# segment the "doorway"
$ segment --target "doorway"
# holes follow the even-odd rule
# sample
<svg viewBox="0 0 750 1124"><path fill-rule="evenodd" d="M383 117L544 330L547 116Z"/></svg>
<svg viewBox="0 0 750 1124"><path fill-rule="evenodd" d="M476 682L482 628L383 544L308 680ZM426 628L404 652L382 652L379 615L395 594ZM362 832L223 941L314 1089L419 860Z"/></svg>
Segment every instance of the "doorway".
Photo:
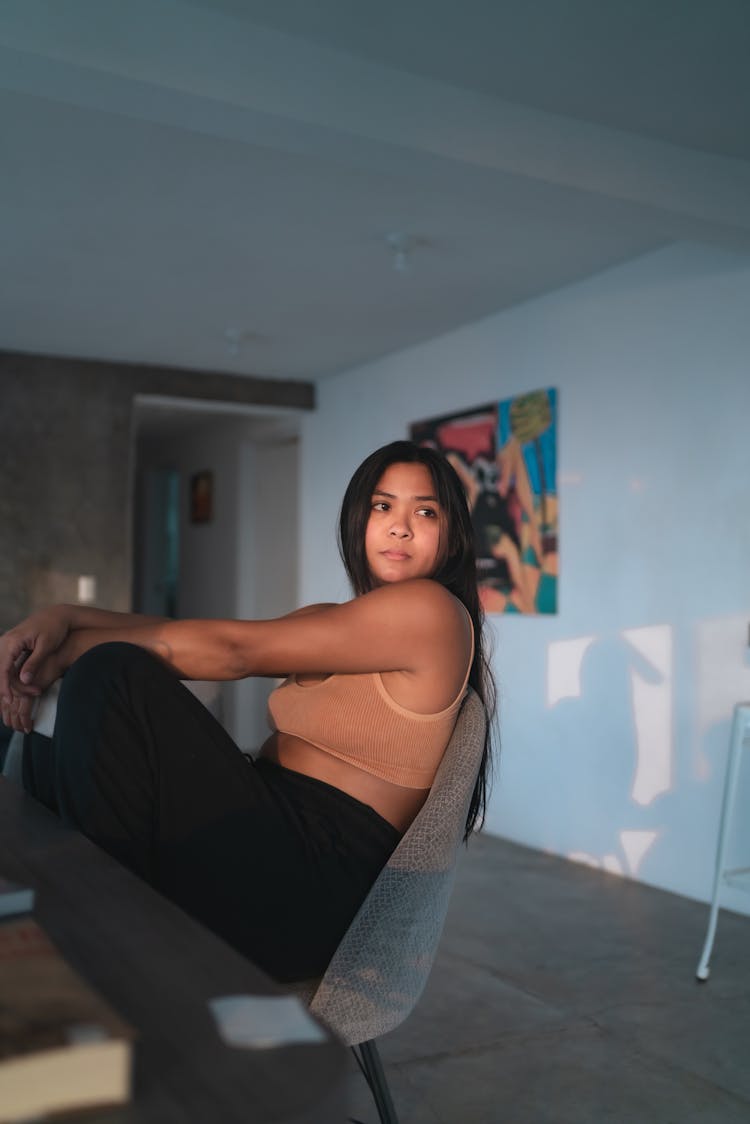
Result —
<svg viewBox="0 0 750 1124"><path fill-rule="evenodd" d="M179 589L180 535L180 474L176 468L144 466L140 469L136 510L137 524L133 606L135 612L153 616L177 617Z"/></svg>
<svg viewBox="0 0 750 1124"><path fill-rule="evenodd" d="M281 615L297 608L298 411L234 406L222 403L188 403L181 399L145 398L136 400L134 446L133 609L150 615L189 618L246 618ZM254 749L265 736L268 682L244 679L235 683L209 684L195 692L210 697L210 707L243 749ZM196 519L190 495L191 480L202 475L211 476L212 494L209 518Z"/></svg>

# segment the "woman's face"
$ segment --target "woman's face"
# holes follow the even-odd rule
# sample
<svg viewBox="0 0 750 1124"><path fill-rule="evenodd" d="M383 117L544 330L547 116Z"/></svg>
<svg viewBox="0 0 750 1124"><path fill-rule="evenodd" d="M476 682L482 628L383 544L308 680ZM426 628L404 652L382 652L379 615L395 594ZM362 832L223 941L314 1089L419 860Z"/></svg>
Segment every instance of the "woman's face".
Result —
<svg viewBox="0 0 750 1124"><path fill-rule="evenodd" d="M377 484L371 500L371 507L365 535L365 549L368 566L376 586L419 577L430 577L436 571L440 553L440 540L445 521L444 513L438 504L431 473L425 465L417 463L394 463L386 469Z"/></svg>

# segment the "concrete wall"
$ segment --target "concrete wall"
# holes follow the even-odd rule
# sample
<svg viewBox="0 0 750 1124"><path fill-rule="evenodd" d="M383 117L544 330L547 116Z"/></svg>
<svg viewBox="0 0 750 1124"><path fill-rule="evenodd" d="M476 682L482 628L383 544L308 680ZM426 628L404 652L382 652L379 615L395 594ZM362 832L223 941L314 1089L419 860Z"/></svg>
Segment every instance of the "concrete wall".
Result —
<svg viewBox="0 0 750 1124"><path fill-rule="evenodd" d="M301 601L339 599L349 595L334 543L336 512L348 476L368 450L407 433L410 422L551 385L559 389L559 484L561 523L560 611L556 617L491 617L488 626L494 641L503 749L488 819L490 831L701 899L709 894L733 703L750 697L747 633L750 619L750 442L746 433L750 407L750 259L682 244L662 251L386 359L319 383L319 410L303 421L301 462ZM750 820L739 821L731 849L737 866L750 862ZM749 896L728 890L726 901L747 912ZM750 807L750 767L738 807Z"/></svg>
<svg viewBox="0 0 750 1124"><path fill-rule="evenodd" d="M79 575L93 575L97 583L96 603L105 608L128 609L131 602L132 405L136 394L162 395L272 407L311 409L314 403L313 387L306 383L240 377L108 363L86 362L0 352L0 628L8 627L34 608L49 601L76 601Z"/></svg>

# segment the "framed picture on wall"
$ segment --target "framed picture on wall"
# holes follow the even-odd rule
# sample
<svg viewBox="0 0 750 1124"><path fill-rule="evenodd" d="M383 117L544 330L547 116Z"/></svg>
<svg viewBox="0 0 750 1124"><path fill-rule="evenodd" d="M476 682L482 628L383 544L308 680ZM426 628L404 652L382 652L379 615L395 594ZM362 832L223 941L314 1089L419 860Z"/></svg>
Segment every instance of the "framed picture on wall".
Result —
<svg viewBox="0 0 750 1124"><path fill-rule="evenodd" d="M556 467L557 419L557 390L543 389L412 424L409 436L418 443L427 444L446 455L463 482L472 515L481 601L487 613L550 614L557 613L558 557L558 513Z"/></svg>
<svg viewBox="0 0 750 1124"><path fill-rule="evenodd" d="M206 523L211 521L213 516L213 474L209 469L193 474L190 479L190 523Z"/></svg>

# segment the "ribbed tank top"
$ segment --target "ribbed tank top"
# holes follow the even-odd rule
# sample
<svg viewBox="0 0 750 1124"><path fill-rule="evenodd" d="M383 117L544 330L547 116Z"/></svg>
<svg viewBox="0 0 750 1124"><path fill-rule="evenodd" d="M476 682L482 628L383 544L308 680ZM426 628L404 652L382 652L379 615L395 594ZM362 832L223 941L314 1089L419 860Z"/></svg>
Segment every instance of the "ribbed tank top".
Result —
<svg viewBox="0 0 750 1124"><path fill-rule="evenodd" d="M333 674L317 684L302 686L293 675L271 694L268 701L269 722L273 730L299 737L320 749L382 779L410 788L423 789L430 787L454 728L460 705L464 697L473 658L473 629L471 655L461 691L450 706L435 714L416 713L400 705L387 692L380 673Z"/></svg>

